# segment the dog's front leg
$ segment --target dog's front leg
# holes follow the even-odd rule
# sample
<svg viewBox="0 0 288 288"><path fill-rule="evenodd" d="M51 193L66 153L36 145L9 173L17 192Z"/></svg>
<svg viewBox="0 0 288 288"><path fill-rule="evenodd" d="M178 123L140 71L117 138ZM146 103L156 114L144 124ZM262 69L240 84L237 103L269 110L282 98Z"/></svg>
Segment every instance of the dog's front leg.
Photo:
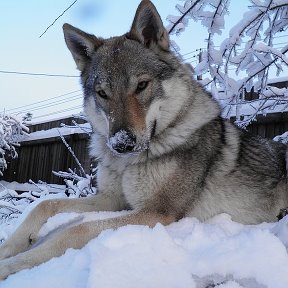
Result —
<svg viewBox="0 0 288 288"><path fill-rule="evenodd" d="M5 243L0 246L0 260L9 257L13 256L28 249L30 246L37 238L39 230L49 217L53 216L61 212L76 212L107 211L118 211L126 208L124 201L120 196L109 193L101 193L94 196L76 199L68 199L46 200L42 202L32 210L25 220L7 240Z"/></svg>
<svg viewBox="0 0 288 288"><path fill-rule="evenodd" d="M167 225L175 221L175 217L171 216L166 216L156 213L149 213L141 211L142 212L132 212L128 215L115 218L88 222L71 227L59 232L47 239L43 242L27 251L10 258L0 261L0 279L4 279L10 275L24 269L28 269L38 265L51 259L51 258L61 256L69 248L73 248L77 249L81 248L91 240L101 233L103 230L112 228L113 229L129 224L136 225L147 225L151 227L155 226L157 222Z"/></svg>

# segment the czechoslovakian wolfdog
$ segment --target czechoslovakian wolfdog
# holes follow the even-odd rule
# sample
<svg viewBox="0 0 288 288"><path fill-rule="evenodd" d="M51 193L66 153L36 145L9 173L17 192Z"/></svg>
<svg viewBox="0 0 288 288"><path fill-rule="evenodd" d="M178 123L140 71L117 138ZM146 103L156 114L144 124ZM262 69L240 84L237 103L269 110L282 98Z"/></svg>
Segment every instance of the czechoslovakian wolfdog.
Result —
<svg viewBox="0 0 288 288"><path fill-rule="evenodd" d="M97 183L99 192L96 196L77 199L47 200L39 204L10 238L0 248L0 279L25 268L30 268L64 253L67 248L80 248L106 228L115 228L128 224L140 224L152 226L159 222L165 225L189 215L204 220L222 212L230 214L233 220L251 224L266 221L275 221L280 209L288 206L287 178L286 163L286 146L275 142L248 135L220 117L220 108L207 92L202 89L192 77L190 70L177 59L169 49L169 38L156 9L150 1L143 0L138 7L130 32L122 36L103 39L84 32L68 24L63 26L66 43L80 71L84 93L84 109L93 128L90 153L98 159ZM38 232L49 217L61 212L117 211L131 208L131 213L127 215L105 220L88 222L64 228L44 239L38 239Z"/></svg>

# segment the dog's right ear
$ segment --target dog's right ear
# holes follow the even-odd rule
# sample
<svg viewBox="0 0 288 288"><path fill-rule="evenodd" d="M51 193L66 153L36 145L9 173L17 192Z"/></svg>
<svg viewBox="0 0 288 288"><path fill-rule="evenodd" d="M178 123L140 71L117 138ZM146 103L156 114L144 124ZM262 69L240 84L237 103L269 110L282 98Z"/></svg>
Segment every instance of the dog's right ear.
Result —
<svg viewBox="0 0 288 288"><path fill-rule="evenodd" d="M65 23L63 27L64 36L66 44L72 55L79 71L83 71L87 63L90 61L93 54L103 43L103 40L98 38L92 34L88 34L84 32L79 29L72 26L72 25Z"/></svg>

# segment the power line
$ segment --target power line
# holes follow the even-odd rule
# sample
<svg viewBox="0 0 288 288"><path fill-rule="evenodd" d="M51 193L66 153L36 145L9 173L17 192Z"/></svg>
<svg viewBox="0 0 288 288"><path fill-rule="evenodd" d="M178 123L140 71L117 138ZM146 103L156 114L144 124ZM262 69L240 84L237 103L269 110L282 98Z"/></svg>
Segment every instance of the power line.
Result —
<svg viewBox="0 0 288 288"><path fill-rule="evenodd" d="M67 99L64 99L59 101L55 101L51 103L49 103L43 106L40 106L34 107L28 110L30 112L31 112L44 109L58 105L60 105L69 102L77 100L82 98L82 95L80 94L76 95L75 95ZM15 114L23 113L27 112L27 110L23 111L17 111L12 113Z"/></svg>
<svg viewBox="0 0 288 288"><path fill-rule="evenodd" d="M192 64L193 63L197 63L198 65L198 60L194 60L192 61L186 62Z"/></svg>
<svg viewBox="0 0 288 288"><path fill-rule="evenodd" d="M279 35L272 38L277 38L288 37L288 34L284 34L286 35Z"/></svg>
<svg viewBox="0 0 288 288"><path fill-rule="evenodd" d="M277 44L277 46L280 45L287 44L286 42L283 42L279 43L274 43L272 47L278 48L276 49L281 49L287 46L284 45L284 46L275 47ZM182 60L186 61L189 60L193 58L195 58L200 54L196 54L194 55L189 57L185 59ZM235 49L236 52L240 52L245 50L246 48L241 47L243 48L238 47L240 48ZM214 48L218 48L221 46L214 46ZM202 48L200 49L207 50L206 48ZM246 41L245 43L247 43Z"/></svg>
<svg viewBox="0 0 288 288"><path fill-rule="evenodd" d="M33 112L39 110L46 109L57 105L61 105L65 103L77 100L82 98L82 93L78 94L75 93L82 91L80 90L75 90L70 92L52 97L51 98L40 101L35 102L27 105L19 106L19 107L8 110L6 111L14 111L13 114L24 113L28 112L26 111ZM66 112L73 111L73 110L83 108L83 105L76 105L78 106L73 106L68 108L56 111L51 112L43 115L36 116L36 118L34 115L33 119L37 119L49 116L55 115ZM23 112L23 108L27 108L27 110ZM18 110L21 109L20 111L16 111L14 110ZM77 95L72 95L75 94ZM35 107L36 104L37 106Z"/></svg>
<svg viewBox="0 0 288 288"><path fill-rule="evenodd" d="M71 3L69 7L68 7L55 19L45 30L39 37L40 38L46 33L49 28L53 26L58 19L64 15L64 13L68 11L78 0L75 0L72 4Z"/></svg>
<svg viewBox="0 0 288 288"><path fill-rule="evenodd" d="M184 53L186 54L181 54L182 57L189 55L194 53L196 55L192 56L190 56L187 58L183 60L187 60L189 59L197 56L199 52L200 49L205 50L207 49L203 47L201 48L199 48L194 50L190 52ZM283 35L276 36L273 38L279 38L288 37L288 34ZM286 42L282 42L280 43L274 43L274 45L287 44ZM242 42L242 44L245 44L249 42L250 41L246 41ZM221 46L219 45L215 45L214 48L218 48ZM239 50L242 49L242 50L245 48L240 48L235 50Z"/></svg>
<svg viewBox="0 0 288 288"><path fill-rule="evenodd" d="M284 34L286 35L280 35L272 37L275 39L278 38L288 37L288 34ZM246 41L241 42L241 44L245 44L249 42L250 40ZM222 45L215 45L214 48L218 48ZM264 39L258 39L260 40L256 40L259 41L264 41ZM282 43L285 44L286 44L286 42ZM278 45L276 44L278 43L274 44L274 45Z"/></svg>
<svg viewBox="0 0 288 288"><path fill-rule="evenodd" d="M7 74L25 75L30 76L37 76L54 77L63 77L74 78L78 78L81 76L73 75L57 74L40 73L25 72L15 71L0 70L0 73Z"/></svg>
<svg viewBox="0 0 288 288"><path fill-rule="evenodd" d="M82 107L84 106L81 105L72 107L66 109L53 112L43 115L35 117L33 117L33 121L35 119L37 119L53 115L55 115L66 112L72 111L77 109L84 108Z"/></svg>
<svg viewBox="0 0 288 288"><path fill-rule="evenodd" d="M185 59L182 59L185 61L198 57L198 54L200 53L196 54L193 56L189 57Z"/></svg>
<svg viewBox="0 0 288 288"><path fill-rule="evenodd" d="M183 54L182 53L182 57L183 57L190 54L194 53L198 51L198 49L197 49L195 50L194 50L190 52Z"/></svg>
<svg viewBox="0 0 288 288"><path fill-rule="evenodd" d="M59 95L43 100L39 101L29 104L21 106L19 106L15 108L12 108L5 111L8 112L16 110L27 107L36 105L37 104L47 102L53 100L57 98L58 99L65 96L72 94L77 92L77 93L81 91L82 90L74 90L74 91Z"/></svg>

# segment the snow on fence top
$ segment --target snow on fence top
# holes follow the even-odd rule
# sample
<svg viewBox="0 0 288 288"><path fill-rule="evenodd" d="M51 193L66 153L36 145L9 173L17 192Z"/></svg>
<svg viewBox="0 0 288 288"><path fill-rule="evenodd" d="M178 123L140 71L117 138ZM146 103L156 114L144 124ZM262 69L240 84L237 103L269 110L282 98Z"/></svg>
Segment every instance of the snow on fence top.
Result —
<svg viewBox="0 0 288 288"><path fill-rule="evenodd" d="M48 130L44 130L33 132L20 138L18 142L23 142L32 141L50 138L59 137L60 135L65 136L75 134L89 134L91 131L91 127L89 123L85 123L83 124L79 124L76 126L65 126L57 128L52 128Z"/></svg>

